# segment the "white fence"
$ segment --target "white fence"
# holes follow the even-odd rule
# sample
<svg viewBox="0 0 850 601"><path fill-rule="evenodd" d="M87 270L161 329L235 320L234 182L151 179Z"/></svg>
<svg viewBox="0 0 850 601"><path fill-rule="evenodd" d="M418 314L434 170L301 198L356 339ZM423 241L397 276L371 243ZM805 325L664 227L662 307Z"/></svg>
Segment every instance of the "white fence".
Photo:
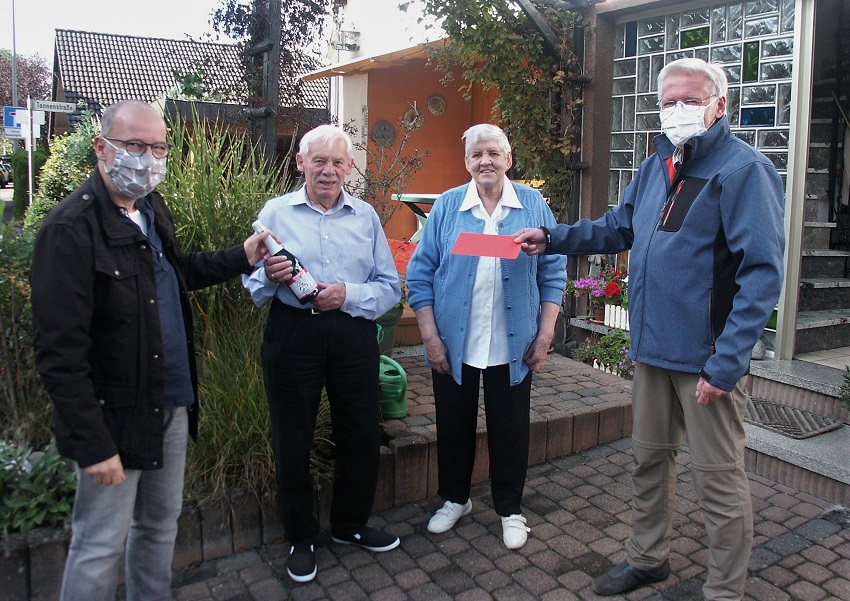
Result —
<svg viewBox="0 0 850 601"><path fill-rule="evenodd" d="M627 331L629 330L629 325L628 312L620 306L608 304L606 304L605 307L604 325L611 327L618 328Z"/></svg>

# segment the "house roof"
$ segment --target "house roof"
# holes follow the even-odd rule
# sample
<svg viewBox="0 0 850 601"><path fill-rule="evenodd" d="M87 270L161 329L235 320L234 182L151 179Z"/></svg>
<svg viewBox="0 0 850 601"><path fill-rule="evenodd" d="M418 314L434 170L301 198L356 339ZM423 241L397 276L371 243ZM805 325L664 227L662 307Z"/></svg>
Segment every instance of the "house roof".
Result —
<svg viewBox="0 0 850 601"><path fill-rule="evenodd" d="M345 76L361 74L373 69L385 68L402 65L408 60L428 58L428 50L437 46L445 44L445 40L438 40L388 52L357 58L347 62L339 63L311 71L301 76L302 81L311 82L334 76Z"/></svg>
<svg viewBox="0 0 850 601"><path fill-rule="evenodd" d="M82 101L99 114L102 108L121 100L134 99L153 102L178 86L177 78L204 69L203 83L210 92L239 89L243 85L242 70L237 45L131 36L70 30L57 29L55 40L54 79L53 99L74 103ZM305 82L304 91L306 108L327 110L329 94L327 81ZM317 68L321 62L304 54L301 72Z"/></svg>

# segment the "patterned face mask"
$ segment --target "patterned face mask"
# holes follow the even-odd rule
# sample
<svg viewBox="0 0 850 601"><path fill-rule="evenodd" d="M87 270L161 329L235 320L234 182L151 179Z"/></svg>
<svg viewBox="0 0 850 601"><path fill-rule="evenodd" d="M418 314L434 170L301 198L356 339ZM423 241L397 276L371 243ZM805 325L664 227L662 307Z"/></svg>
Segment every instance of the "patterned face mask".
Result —
<svg viewBox="0 0 850 601"><path fill-rule="evenodd" d="M160 183L165 179L167 158L158 159L148 152L137 158L130 155L124 150L105 140L117 150L111 167L107 168L107 173L120 194L128 198L138 199L148 195Z"/></svg>

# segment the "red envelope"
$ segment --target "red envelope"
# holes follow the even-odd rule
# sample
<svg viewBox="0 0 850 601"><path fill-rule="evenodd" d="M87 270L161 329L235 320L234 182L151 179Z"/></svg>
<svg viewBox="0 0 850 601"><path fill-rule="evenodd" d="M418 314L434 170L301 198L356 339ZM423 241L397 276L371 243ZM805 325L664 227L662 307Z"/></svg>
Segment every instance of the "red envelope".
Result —
<svg viewBox="0 0 850 601"><path fill-rule="evenodd" d="M487 256L508 259L516 259L520 251L521 244L515 242L513 236L470 233L460 233L452 250L451 254L478 256Z"/></svg>

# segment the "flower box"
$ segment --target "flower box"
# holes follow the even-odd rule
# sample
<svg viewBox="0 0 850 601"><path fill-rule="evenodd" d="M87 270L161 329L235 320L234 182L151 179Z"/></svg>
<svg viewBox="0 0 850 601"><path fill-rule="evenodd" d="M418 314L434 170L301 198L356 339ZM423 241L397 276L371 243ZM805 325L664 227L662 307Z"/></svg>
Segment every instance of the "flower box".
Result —
<svg viewBox="0 0 850 601"><path fill-rule="evenodd" d="M605 323L605 305L623 305L627 303L627 286L628 276L625 268L617 268L612 265L605 265L596 273L587 277L567 281L566 293L581 297L586 294L588 299L588 307L591 313L590 319L599 323Z"/></svg>

